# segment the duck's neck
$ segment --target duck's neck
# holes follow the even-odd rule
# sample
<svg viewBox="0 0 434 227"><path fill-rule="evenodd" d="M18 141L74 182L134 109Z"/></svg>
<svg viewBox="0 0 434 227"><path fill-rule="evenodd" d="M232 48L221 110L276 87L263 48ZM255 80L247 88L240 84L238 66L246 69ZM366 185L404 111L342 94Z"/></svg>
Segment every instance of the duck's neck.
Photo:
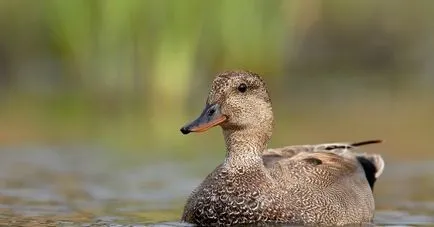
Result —
<svg viewBox="0 0 434 227"><path fill-rule="evenodd" d="M260 130L246 129L241 130L224 130L223 132L227 151L225 161L223 165L230 168L240 168L245 167L250 168L263 166L262 155L263 151L266 149L269 138L270 137Z"/></svg>

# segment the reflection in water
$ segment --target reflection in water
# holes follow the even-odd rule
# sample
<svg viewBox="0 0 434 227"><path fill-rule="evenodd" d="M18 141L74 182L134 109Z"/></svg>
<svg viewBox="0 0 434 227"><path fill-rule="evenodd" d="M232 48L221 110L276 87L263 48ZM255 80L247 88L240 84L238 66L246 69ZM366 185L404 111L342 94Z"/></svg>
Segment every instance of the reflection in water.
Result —
<svg viewBox="0 0 434 227"><path fill-rule="evenodd" d="M103 226L107 224L143 226L151 224L155 226L179 226L178 220L184 201L193 188L200 183L204 175L212 170L212 166L217 165L216 160L191 160L187 163L174 162L170 163L146 164L151 163L148 159L141 164L131 164L130 159L96 149L90 148L60 149L19 149L3 148L0 152L0 225L26 226L45 226L49 225L72 226ZM434 163L428 162L394 163L388 162L386 170L376 186L375 191L377 210L376 223L383 225L406 225L434 223Z"/></svg>

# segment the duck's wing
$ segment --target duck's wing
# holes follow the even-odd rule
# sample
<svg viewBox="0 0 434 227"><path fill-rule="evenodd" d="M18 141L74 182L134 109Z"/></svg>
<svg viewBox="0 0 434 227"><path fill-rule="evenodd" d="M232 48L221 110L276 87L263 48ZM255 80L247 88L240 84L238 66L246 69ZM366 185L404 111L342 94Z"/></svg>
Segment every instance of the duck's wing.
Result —
<svg viewBox="0 0 434 227"><path fill-rule="evenodd" d="M270 155L280 155L278 156L289 158L298 153L303 152L331 152L339 154L344 153L342 152L352 151L361 146L372 144L381 143L381 140L369 140L365 141L350 143L328 143L309 145L296 145L288 146L280 148L271 148L265 151L263 155L265 156Z"/></svg>
<svg viewBox="0 0 434 227"><path fill-rule="evenodd" d="M275 165L291 168L295 163L306 163L306 166L318 165L317 168L326 170L333 169L336 174L346 174L357 170L358 167L357 162L361 165L371 188L373 188L374 183L382 173L384 169L384 161L381 155L376 154L356 153L355 151L358 147L370 144L374 144L382 142L381 140L369 140L355 143L330 143L311 145L296 145L266 150L263 155L263 160L266 167L271 168Z"/></svg>

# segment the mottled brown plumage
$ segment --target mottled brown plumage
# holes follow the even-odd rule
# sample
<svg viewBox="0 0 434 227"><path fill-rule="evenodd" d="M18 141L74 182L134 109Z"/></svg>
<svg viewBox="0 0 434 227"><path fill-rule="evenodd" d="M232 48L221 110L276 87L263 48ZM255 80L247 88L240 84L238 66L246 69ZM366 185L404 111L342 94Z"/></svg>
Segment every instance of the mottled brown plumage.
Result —
<svg viewBox="0 0 434 227"><path fill-rule="evenodd" d="M272 134L273 118L271 103L264 81L255 73L243 71L231 71L219 74L214 80L207 101L206 108L198 119L182 128L183 133L204 131L215 125L222 126L226 147L226 158L192 193L185 206L182 221L204 226L250 224L278 224L339 225L363 223L370 223L374 215L374 202L372 191L375 181L382 173L384 166L382 156L357 153L353 150L359 146L380 141L370 141L351 144L343 143L292 146L275 149L267 149L267 144Z"/></svg>

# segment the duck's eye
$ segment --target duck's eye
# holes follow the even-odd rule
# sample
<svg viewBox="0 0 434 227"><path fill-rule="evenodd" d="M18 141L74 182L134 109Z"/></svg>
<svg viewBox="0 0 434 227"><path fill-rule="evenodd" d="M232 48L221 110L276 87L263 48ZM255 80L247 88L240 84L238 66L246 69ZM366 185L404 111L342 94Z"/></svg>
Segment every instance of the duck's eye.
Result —
<svg viewBox="0 0 434 227"><path fill-rule="evenodd" d="M241 83L238 87L238 90L242 93L246 92L247 88L247 85L245 83Z"/></svg>

